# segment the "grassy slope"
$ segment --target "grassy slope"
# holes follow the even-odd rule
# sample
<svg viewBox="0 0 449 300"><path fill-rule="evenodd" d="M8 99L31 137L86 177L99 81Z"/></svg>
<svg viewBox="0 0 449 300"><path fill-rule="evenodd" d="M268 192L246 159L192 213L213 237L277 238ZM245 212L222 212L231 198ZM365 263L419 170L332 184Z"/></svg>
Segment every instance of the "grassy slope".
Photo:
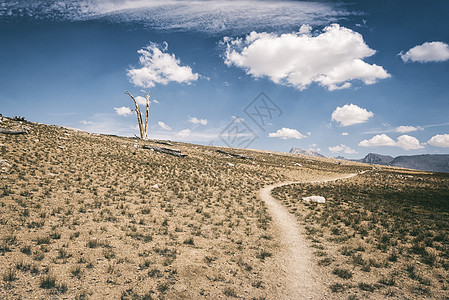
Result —
<svg viewBox="0 0 449 300"><path fill-rule="evenodd" d="M0 263L4 268L1 293L3 297L43 297L49 294L64 294L70 297L91 296L95 298L141 297L145 296L175 298L206 296L214 298L218 296L269 297L274 289L268 278L263 278L264 258L261 253L273 253L277 246L265 207L257 197L257 190L265 184L287 180L325 176L335 163L312 161L288 155L273 154L260 151L246 151L254 160L240 160L216 153L215 148L178 143L174 146L190 155L183 159L140 149L141 142L133 139L89 134L52 126L6 120L1 126L12 128L27 128L30 134L17 136L0 135L1 156L7 163L1 173L0 194ZM295 161L310 167L304 169L294 165Z"/></svg>
<svg viewBox="0 0 449 300"><path fill-rule="evenodd" d="M370 169L367 165L260 151L240 150L236 152L252 156L254 160L240 160L216 153L214 147L175 143L175 147L188 154L187 158L178 158L141 149L143 143L134 139L77 132L59 127L7 120L0 126L11 128L27 128L30 134L18 136L0 135L1 164L0 173L0 264L3 268L0 280L0 298L62 297L127 299L219 297L276 298L277 289L270 268L270 261L279 246L264 205L257 197L257 192L263 185L284 181L307 181ZM158 145L149 140L145 144Z"/></svg>
<svg viewBox="0 0 449 300"><path fill-rule="evenodd" d="M446 299L449 295L449 174L430 174L422 172L410 171L375 170L345 181L315 185L303 184L279 188L273 192L277 198L282 200L306 227L312 246L318 249L315 253L320 264L331 274L330 283L335 295L362 295L368 297L381 299L387 297L419 299L430 297L437 299ZM297 200L310 195L322 195L328 199L325 205L308 204Z"/></svg>

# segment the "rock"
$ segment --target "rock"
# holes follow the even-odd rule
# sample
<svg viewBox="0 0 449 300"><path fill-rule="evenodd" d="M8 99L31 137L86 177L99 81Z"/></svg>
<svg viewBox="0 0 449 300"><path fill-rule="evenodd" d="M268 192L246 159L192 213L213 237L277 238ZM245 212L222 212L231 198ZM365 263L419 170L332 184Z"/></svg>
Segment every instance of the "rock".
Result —
<svg viewBox="0 0 449 300"><path fill-rule="evenodd" d="M324 197L320 196L311 196L307 197L304 197L301 199L307 202L326 203L324 202L326 201Z"/></svg>
<svg viewBox="0 0 449 300"><path fill-rule="evenodd" d="M8 167L8 168L12 166L8 163L8 161L4 159L0 159L0 166L4 167Z"/></svg>
<svg viewBox="0 0 449 300"><path fill-rule="evenodd" d="M154 188L159 189L159 188L158 184L154 184L154 185L150 187Z"/></svg>
<svg viewBox="0 0 449 300"><path fill-rule="evenodd" d="M17 130L12 129L0 128L0 133L11 135L27 134L28 133L24 130L19 129Z"/></svg>

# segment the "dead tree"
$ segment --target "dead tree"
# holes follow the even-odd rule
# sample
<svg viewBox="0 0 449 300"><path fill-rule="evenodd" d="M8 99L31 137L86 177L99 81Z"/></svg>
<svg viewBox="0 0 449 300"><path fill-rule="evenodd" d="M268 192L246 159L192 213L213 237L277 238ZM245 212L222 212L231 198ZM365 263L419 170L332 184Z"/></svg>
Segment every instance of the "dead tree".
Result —
<svg viewBox="0 0 449 300"><path fill-rule="evenodd" d="M132 95L127 91L124 93L128 95L133 99L136 108L134 111L136 112L138 121L139 128L141 139L146 140L148 136L148 127L149 109L149 105L150 101L149 100L150 96L150 92L147 93L145 97L146 102L146 106L145 123L143 123L141 113L138 102L137 101L133 95Z"/></svg>

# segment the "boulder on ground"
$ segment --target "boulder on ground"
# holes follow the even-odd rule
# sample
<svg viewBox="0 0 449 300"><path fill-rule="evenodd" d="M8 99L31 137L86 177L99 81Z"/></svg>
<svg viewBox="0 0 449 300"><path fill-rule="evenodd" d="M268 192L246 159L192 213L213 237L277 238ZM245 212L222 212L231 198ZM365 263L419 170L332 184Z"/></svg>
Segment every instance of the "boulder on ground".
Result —
<svg viewBox="0 0 449 300"><path fill-rule="evenodd" d="M302 200L309 202L324 203L326 202L324 201L326 201L324 197L320 196L311 196L307 197L303 197Z"/></svg>

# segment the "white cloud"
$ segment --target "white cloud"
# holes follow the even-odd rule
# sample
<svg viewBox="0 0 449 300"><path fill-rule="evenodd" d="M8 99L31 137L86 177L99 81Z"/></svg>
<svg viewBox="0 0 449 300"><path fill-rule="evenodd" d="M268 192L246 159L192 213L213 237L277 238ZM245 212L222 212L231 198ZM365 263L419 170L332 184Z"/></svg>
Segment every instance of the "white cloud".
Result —
<svg viewBox="0 0 449 300"><path fill-rule="evenodd" d="M436 147L449 148L449 134L441 134L443 135L438 134L434 136L427 142L427 143L432 146Z"/></svg>
<svg viewBox="0 0 449 300"><path fill-rule="evenodd" d="M131 115L133 113L132 110L128 107L120 107L118 108L114 107L114 109L118 115L125 116Z"/></svg>
<svg viewBox="0 0 449 300"><path fill-rule="evenodd" d="M347 132L342 132L341 135L343 136L347 136L350 134Z"/></svg>
<svg viewBox="0 0 449 300"><path fill-rule="evenodd" d="M229 66L233 65L245 69L247 73L257 78L267 76L275 83L293 86L301 90L305 89L314 82L331 90L350 88L352 80L359 80L366 84L374 84L377 80L391 77L381 66L365 63L363 59L374 55L376 51L368 47L360 34L337 24L333 24L325 28L323 32L314 36L302 26L299 32L279 35L265 32L259 33L252 31L245 39L224 37L223 42L227 45L225 63Z"/></svg>
<svg viewBox="0 0 449 300"><path fill-rule="evenodd" d="M146 101L145 97L141 96L136 96L135 98L137 103L139 104L137 105L146 105Z"/></svg>
<svg viewBox="0 0 449 300"><path fill-rule="evenodd" d="M192 117L188 119L188 122L195 124L207 125L208 124L208 120L206 119L199 119L195 117Z"/></svg>
<svg viewBox="0 0 449 300"><path fill-rule="evenodd" d="M189 129L185 129L180 131L176 134L179 136L183 138L190 136L191 132L191 130Z"/></svg>
<svg viewBox="0 0 449 300"><path fill-rule="evenodd" d="M399 53L399 54L404 62L412 61L413 62L423 62L421 63L430 62L439 62L449 60L449 45L445 43L441 42L426 42L421 45L417 45L409 50L404 54L403 52Z"/></svg>
<svg viewBox="0 0 449 300"><path fill-rule="evenodd" d="M171 130L171 127L169 126L165 123L161 121L159 121L158 124L161 129L166 130Z"/></svg>
<svg viewBox="0 0 449 300"><path fill-rule="evenodd" d="M395 129L396 132L402 133L415 132L413 131L423 130L423 128L419 126L416 127L412 126L400 126Z"/></svg>
<svg viewBox="0 0 449 300"><path fill-rule="evenodd" d="M381 135L377 135L368 140L364 140L359 143L358 145L364 147L368 147L387 146L396 146L396 142L386 134L379 134Z"/></svg>
<svg viewBox="0 0 449 300"><path fill-rule="evenodd" d="M338 122L343 126L348 126L367 122L369 118L373 117L374 113L367 110L356 105L352 104L347 104L342 107L337 107L332 114L332 120Z"/></svg>
<svg viewBox="0 0 449 300"><path fill-rule="evenodd" d="M91 125L94 123L91 121L81 120L80 123L84 125Z"/></svg>
<svg viewBox="0 0 449 300"><path fill-rule="evenodd" d="M191 30L211 33L220 32L248 32L269 27L275 29L297 28L298 24L309 24L322 25L337 21L341 18L352 14L341 6L330 3L306 1L240 0L227 1L223 0L187 1L179 0L75 0L35 0L31 1L0 1L0 16L26 16L38 18L79 20L104 18L109 21L138 23L148 27L166 30Z"/></svg>
<svg viewBox="0 0 449 300"><path fill-rule="evenodd" d="M396 142L392 138L385 134L377 135L370 139L361 141L358 145L363 147L367 147L388 146L397 147L401 148L405 150L410 150L423 149L424 147L419 141L419 140L414 137L407 135L403 135L398 137Z"/></svg>
<svg viewBox="0 0 449 300"><path fill-rule="evenodd" d="M283 128L278 130L274 133L269 133L268 137L276 137L282 139L291 139L289 138L300 139L305 138L305 136L295 129L285 128Z"/></svg>
<svg viewBox="0 0 449 300"><path fill-rule="evenodd" d="M399 137L398 137L396 146L401 148L405 150L413 150L426 148L422 145L421 145L418 139L414 137L407 135L403 135Z"/></svg>
<svg viewBox="0 0 449 300"><path fill-rule="evenodd" d="M347 154L353 154L358 153L355 150L346 145L342 144L341 145L333 146L334 147L329 147L329 149L332 153L336 153L343 152Z"/></svg>
<svg viewBox="0 0 449 300"><path fill-rule="evenodd" d="M158 45L152 43L146 47L137 51L140 55L139 62L140 67L129 69L127 74L133 84L140 87L149 88L154 87L156 83L165 85L171 82L184 83L189 84L194 81L198 80L199 76L197 73L192 73L192 69L188 66L180 66L180 60L176 58L174 54L170 54L165 52L167 50L168 44L164 42L164 48L160 49Z"/></svg>

